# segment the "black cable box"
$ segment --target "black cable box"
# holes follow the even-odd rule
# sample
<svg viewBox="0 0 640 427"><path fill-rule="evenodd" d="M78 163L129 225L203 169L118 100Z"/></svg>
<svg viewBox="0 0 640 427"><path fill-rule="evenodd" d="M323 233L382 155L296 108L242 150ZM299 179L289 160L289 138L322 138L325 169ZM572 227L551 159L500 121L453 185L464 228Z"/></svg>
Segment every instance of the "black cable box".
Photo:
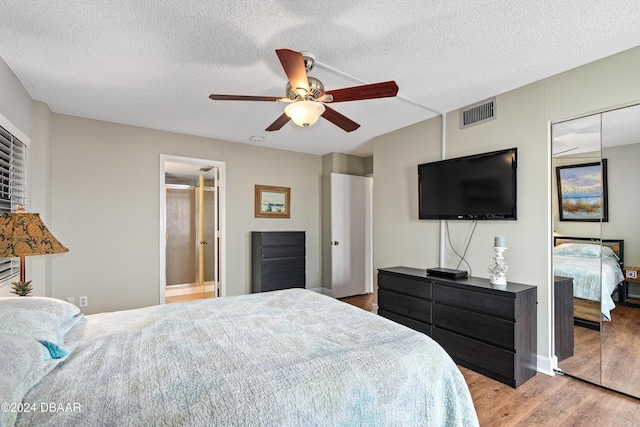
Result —
<svg viewBox="0 0 640 427"><path fill-rule="evenodd" d="M437 268L430 268L426 269L427 274L429 275L443 277L453 279L457 279L466 278L468 275L467 271L454 269L435 267Z"/></svg>

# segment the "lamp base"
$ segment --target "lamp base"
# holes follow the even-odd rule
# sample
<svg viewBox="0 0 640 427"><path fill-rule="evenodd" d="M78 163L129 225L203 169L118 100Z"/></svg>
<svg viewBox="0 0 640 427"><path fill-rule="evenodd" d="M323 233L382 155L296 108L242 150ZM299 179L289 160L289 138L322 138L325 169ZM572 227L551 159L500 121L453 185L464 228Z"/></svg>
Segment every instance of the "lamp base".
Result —
<svg viewBox="0 0 640 427"><path fill-rule="evenodd" d="M19 296L27 296L33 291L33 287L31 285L31 281L15 281L11 283L13 284L11 293L13 293Z"/></svg>

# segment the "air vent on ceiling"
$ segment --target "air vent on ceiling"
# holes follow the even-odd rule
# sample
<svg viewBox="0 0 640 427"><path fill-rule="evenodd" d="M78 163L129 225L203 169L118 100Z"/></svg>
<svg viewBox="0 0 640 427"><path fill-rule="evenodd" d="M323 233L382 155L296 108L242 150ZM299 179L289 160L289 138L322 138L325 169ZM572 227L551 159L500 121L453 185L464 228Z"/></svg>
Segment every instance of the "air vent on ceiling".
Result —
<svg viewBox="0 0 640 427"><path fill-rule="evenodd" d="M464 108L460 112L460 127L461 129L476 125L496 118L496 99L493 98Z"/></svg>

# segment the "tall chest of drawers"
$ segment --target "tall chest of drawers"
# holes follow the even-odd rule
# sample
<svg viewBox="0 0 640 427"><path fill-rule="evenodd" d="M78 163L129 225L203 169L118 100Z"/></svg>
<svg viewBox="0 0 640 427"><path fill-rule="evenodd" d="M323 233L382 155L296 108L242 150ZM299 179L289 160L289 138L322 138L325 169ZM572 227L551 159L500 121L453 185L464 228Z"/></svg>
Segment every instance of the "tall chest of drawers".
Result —
<svg viewBox="0 0 640 427"><path fill-rule="evenodd" d="M516 388L536 374L537 335L537 290L535 286L511 283L500 289L491 285L488 279L470 277L456 280L440 277L428 276L425 270L406 267L379 268L378 275L378 314L428 335L440 344L450 355L456 363Z"/></svg>
<svg viewBox="0 0 640 427"><path fill-rule="evenodd" d="M266 232L254 231L252 235L252 293L294 288L306 288L306 240L304 231L270 231Z"/></svg>

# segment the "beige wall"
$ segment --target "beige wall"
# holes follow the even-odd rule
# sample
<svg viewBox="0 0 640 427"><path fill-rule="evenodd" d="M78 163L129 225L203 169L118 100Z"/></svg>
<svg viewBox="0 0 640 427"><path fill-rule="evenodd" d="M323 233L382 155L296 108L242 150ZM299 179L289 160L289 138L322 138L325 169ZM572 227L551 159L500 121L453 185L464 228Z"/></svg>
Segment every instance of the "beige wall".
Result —
<svg viewBox="0 0 640 427"><path fill-rule="evenodd" d="M640 222L637 218L637 214L640 210L640 199L635 194L634 188L640 180L640 170L636 165L640 155L640 143L603 148L601 152L582 153L576 156L568 156L555 159L553 165L558 166L595 162L599 161L600 157L607 160L608 214L608 221L603 223L593 222L559 221L556 179L553 180L552 200L554 216L554 231L559 236L574 236L624 240L624 266L640 266L640 234ZM637 296L640 292L640 286L629 282L629 292Z"/></svg>
<svg viewBox="0 0 640 427"><path fill-rule="evenodd" d="M603 158L607 159L608 179L608 222L602 223L602 238L619 239L625 239L624 254L624 265L640 267L640 220L638 216L640 212L640 200L637 189L640 182L640 168L637 167L640 160L640 143L635 144L604 148L602 154Z"/></svg>
<svg viewBox="0 0 640 427"><path fill-rule="evenodd" d="M372 174L372 156L365 158L348 154L332 152L322 156L323 166L323 175L330 175L331 173L350 174L348 175L366 176Z"/></svg>
<svg viewBox="0 0 640 427"><path fill-rule="evenodd" d="M624 263L628 266L640 266L640 238L640 222L637 218L640 207L640 199L635 196L635 188L640 179L640 170L637 166L637 162L640 157L640 143L603 148L602 152L583 153L575 157L571 156L561 157L554 161L554 166L559 166L595 162L599 161L601 155L607 162L608 212L608 221L601 224L597 222L585 222L563 221L559 220L556 182L554 177L552 195L554 218L554 230L561 236L599 237L625 240L624 252Z"/></svg>
<svg viewBox="0 0 640 427"><path fill-rule="evenodd" d="M32 108L30 96L17 78L2 59L0 57L0 115L4 116L11 124L25 135L30 138L32 134ZM8 129L14 133L14 129ZM19 137L22 135L14 135Z"/></svg>
<svg viewBox="0 0 640 427"><path fill-rule="evenodd" d="M570 155L557 157L552 159L552 195L553 228L555 235L562 236L589 237L600 238L602 228L600 222L559 221L559 208L557 180L557 172L555 168L575 164L599 162L601 157L601 151L587 152L576 155Z"/></svg>
<svg viewBox="0 0 640 427"><path fill-rule="evenodd" d="M640 158L640 143L629 145L603 148L602 156L607 159L608 179L608 193L609 221L602 224L602 236L606 239L624 239L624 266L640 267L640 221L637 216L640 211L640 199L637 195L637 187L640 182L640 169L637 162ZM640 283L628 282L628 291L630 295L637 298L640 294Z"/></svg>
<svg viewBox="0 0 640 427"><path fill-rule="evenodd" d="M50 212L50 187L49 116L50 112L47 106L40 102L32 101L28 93L13 73L0 58L0 111L0 124L20 138L26 143L30 140L29 151L29 161L27 165L27 211L38 212L45 224L49 224L51 219ZM26 259L27 280L32 280L34 288L33 295L43 296L51 293L51 257L30 257ZM0 296L12 296L10 283L0 284Z"/></svg>
<svg viewBox="0 0 640 427"><path fill-rule="evenodd" d="M487 268L492 252L493 236L500 235L506 236L508 249L505 256L509 269L507 276L509 280L538 286L538 344L539 368L548 373L552 366L551 325L551 236L552 232L551 187L552 174L549 134L550 122L640 101L640 87L637 83L637 71L640 67L640 47L497 96L497 119L471 128L459 130L459 110L447 114L447 135L446 154L448 158L511 147L518 147L518 221L478 222L466 257L475 276L488 277ZM440 117L379 137L374 142L374 204L375 268L404 265L421 268L438 265L439 225L438 221L417 221L417 164L440 159ZM457 250L464 250L463 244L469 238L471 222L450 222L451 239ZM458 259L445 247L445 267L456 267Z"/></svg>
<svg viewBox="0 0 640 427"><path fill-rule="evenodd" d="M418 164L441 159L441 125L440 118L419 123L377 138L374 142L374 178L373 201L374 237L374 268L403 265L421 268L437 266L439 262L438 241L439 222L433 221L418 221L418 190L417 168Z"/></svg>
<svg viewBox="0 0 640 427"><path fill-rule="evenodd" d="M164 154L226 162L226 295L250 293L250 230L299 230L307 232L307 287L321 287L320 214L321 156L310 155L177 134L62 115L53 114L51 118L53 220L51 226L59 240L71 249L69 253L55 256L53 264L53 297L88 295L90 304L87 313L139 307L158 304L159 298L159 155ZM254 218L254 184L291 187L291 219Z"/></svg>
<svg viewBox="0 0 640 427"><path fill-rule="evenodd" d="M28 135L32 135L32 122L41 127L38 141L33 141L39 159L34 181L36 197L31 203L45 210L51 208L49 227L72 252L51 257L52 296L89 295L91 312L142 306L158 302L158 170L160 153L227 162L227 293L231 295L249 292L249 230L301 229L307 230L307 287L320 286L320 197L321 157L293 153L71 117L49 113L45 105L30 104L27 93L4 63L0 62L0 87L6 95L0 101L0 112ZM543 359L551 356L551 308L550 265L552 174L548 133L550 122L640 102L637 72L640 67L640 47L605 59L498 96L498 119L466 130L458 130L458 111L447 114L447 158L517 145L519 150L518 189L518 222L483 222L478 225L467 256L475 275L485 277L493 235L507 236L508 280L538 285L538 352ZM440 117L379 137L374 142L374 266L408 265L422 268L438 264L439 223L417 220L417 164L440 159ZM253 219L253 184L291 186L292 190L292 220ZM453 244L459 247L469 235L469 223L458 223L451 226ZM457 261L447 250L444 265L453 266ZM31 274L46 276L43 260L41 265ZM35 294L43 294L37 282ZM49 182L52 191L44 190ZM46 131L50 120L51 134Z"/></svg>

